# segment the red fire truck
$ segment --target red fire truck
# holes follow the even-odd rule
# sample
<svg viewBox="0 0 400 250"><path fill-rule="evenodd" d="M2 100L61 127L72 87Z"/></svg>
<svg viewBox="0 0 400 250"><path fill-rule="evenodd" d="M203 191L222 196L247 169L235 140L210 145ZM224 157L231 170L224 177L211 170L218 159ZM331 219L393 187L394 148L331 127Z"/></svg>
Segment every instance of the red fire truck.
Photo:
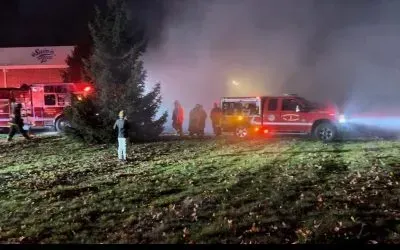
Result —
<svg viewBox="0 0 400 250"><path fill-rule="evenodd" d="M315 136L318 139L324 141L331 141L335 139L343 126L345 119L343 115L340 115L336 107L330 107L314 103L296 95L283 95L281 96L243 97L223 97L221 100L221 105L223 112L223 117L221 127L224 132L232 132L239 137L246 137L251 134L263 133L268 134L272 133L277 134L307 134Z"/></svg>
<svg viewBox="0 0 400 250"><path fill-rule="evenodd" d="M91 92L92 86L87 83L55 83L53 84L40 84L24 85L19 88L0 88L0 128L4 129L9 127L10 115L10 99L15 98L17 102L22 104L22 116L24 120L24 127L28 130L31 128L42 128L53 127L57 131L63 131L68 122L63 115L64 108L71 104L71 94L76 94L78 98L82 98Z"/></svg>

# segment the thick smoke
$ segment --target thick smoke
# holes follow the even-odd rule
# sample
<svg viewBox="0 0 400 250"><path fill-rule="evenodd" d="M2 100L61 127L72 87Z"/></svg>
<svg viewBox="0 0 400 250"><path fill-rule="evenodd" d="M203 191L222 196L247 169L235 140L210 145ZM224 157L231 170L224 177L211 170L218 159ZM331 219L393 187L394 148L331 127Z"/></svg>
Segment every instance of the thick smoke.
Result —
<svg viewBox="0 0 400 250"><path fill-rule="evenodd" d="M332 101L339 105L345 112L362 112L399 104L397 91L399 87L400 65L400 18L396 11L400 6L399 1L374 1L262 0L198 0L176 1L164 1L167 13L159 46L148 51L145 60L149 75L149 82L161 81L163 90L164 109L172 113L173 102L176 98L184 105L186 118L190 110L196 103L200 103L209 111L213 102L224 96L240 96L296 93L315 101ZM237 87L232 81L239 82Z"/></svg>

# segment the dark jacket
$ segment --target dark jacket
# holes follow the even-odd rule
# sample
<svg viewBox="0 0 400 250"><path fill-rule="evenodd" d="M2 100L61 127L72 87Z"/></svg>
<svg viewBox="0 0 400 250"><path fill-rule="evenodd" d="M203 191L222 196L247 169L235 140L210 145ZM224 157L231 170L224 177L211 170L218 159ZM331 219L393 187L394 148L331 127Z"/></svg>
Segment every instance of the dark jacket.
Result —
<svg viewBox="0 0 400 250"><path fill-rule="evenodd" d="M189 116L189 132L190 132L194 133L197 132L198 128L198 118L197 113L196 115L197 109L195 108L191 110Z"/></svg>
<svg viewBox="0 0 400 250"><path fill-rule="evenodd" d="M18 124L23 122L21 114L21 111L22 105L18 103L12 103L11 106L11 119L12 117L11 122L15 124Z"/></svg>
<svg viewBox="0 0 400 250"><path fill-rule="evenodd" d="M198 118L198 127L200 130L204 130L205 128L207 115L206 111L202 108L199 108L197 112Z"/></svg>
<svg viewBox="0 0 400 250"><path fill-rule="evenodd" d="M118 118L120 119L117 119L113 127L114 131L117 127L118 131L118 138L127 138L128 136L128 132L129 126L127 120L122 118Z"/></svg>

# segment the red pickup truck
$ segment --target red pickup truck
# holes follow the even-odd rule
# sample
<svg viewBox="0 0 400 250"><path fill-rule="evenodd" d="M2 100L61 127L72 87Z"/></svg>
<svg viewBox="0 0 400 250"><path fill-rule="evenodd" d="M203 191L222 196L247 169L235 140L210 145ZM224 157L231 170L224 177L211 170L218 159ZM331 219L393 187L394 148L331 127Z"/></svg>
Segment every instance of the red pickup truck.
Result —
<svg viewBox="0 0 400 250"><path fill-rule="evenodd" d="M253 134L268 134L272 133L279 134L306 134L311 135L320 140L327 142L335 140L338 136L341 130L341 125L345 123L345 117L339 114L337 108L314 103L296 95L283 95L280 96L242 97L225 97L221 98L221 104L223 115L221 126L223 132L232 132L237 136L243 138Z"/></svg>

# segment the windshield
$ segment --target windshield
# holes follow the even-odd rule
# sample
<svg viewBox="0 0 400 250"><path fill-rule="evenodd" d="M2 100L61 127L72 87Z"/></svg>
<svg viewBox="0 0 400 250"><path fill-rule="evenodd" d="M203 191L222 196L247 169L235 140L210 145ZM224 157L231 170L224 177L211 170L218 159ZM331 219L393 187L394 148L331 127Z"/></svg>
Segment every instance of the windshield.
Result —
<svg viewBox="0 0 400 250"><path fill-rule="evenodd" d="M242 101L238 102L234 101L231 102L227 101L228 102L223 102L222 105L223 113L226 115L249 115L247 116L255 115L259 115L260 108L259 103L260 102L252 101Z"/></svg>

